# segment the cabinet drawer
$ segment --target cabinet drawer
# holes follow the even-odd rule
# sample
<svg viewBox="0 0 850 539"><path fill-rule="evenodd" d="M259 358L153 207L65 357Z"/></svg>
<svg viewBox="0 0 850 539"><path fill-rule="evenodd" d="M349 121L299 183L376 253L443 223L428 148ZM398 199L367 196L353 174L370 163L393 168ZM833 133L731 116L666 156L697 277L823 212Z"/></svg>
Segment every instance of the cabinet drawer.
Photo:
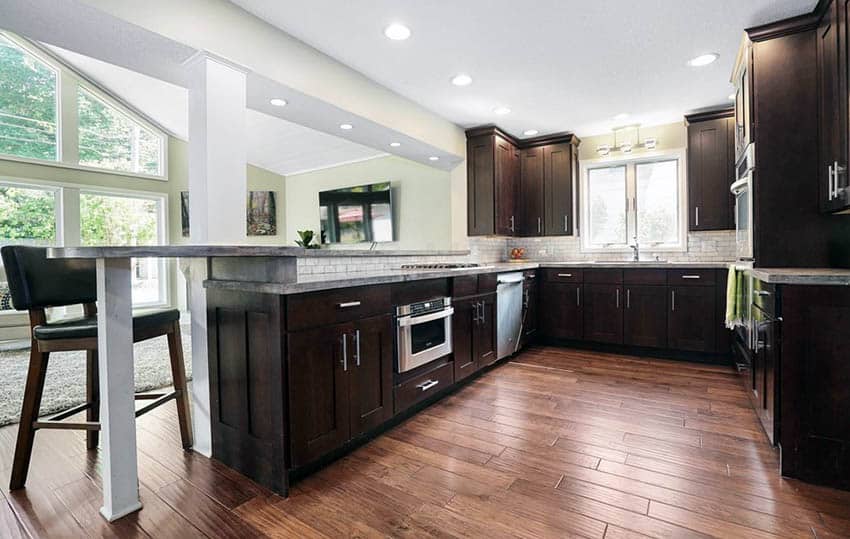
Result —
<svg viewBox="0 0 850 539"><path fill-rule="evenodd" d="M453 363L449 362L442 365L415 377L395 387L395 413L397 414L452 385L454 381L454 372Z"/></svg>
<svg viewBox="0 0 850 539"><path fill-rule="evenodd" d="M668 285L683 286L714 286L716 279L716 272L712 269L676 269L674 270L667 270L667 281Z"/></svg>
<svg viewBox="0 0 850 539"><path fill-rule="evenodd" d="M292 295L287 298L286 318L288 331L292 331L347 322L381 314L390 314L392 310L390 286L367 286L347 288L322 292Z"/></svg>
<svg viewBox="0 0 850 539"><path fill-rule="evenodd" d="M621 284L623 281L623 271L619 269L584 269L584 283L603 284Z"/></svg>
<svg viewBox="0 0 850 539"><path fill-rule="evenodd" d="M584 270L579 268L548 268L543 270L544 274L544 280L548 282L582 283L583 279Z"/></svg>
<svg viewBox="0 0 850 539"><path fill-rule="evenodd" d="M623 281L626 284L641 285L665 285L667 281L667 277L666 270L662 269L653 269L644 268L640 269L626 269L623 273Z"/></svg>
<svg viewBox="0 0 850 539"><path fill-rule="evenodd" d="M452 278L452 297L457 298L495 292L497 285L497 274L491 272L490 274L472 275L461 276Z"/></svg>

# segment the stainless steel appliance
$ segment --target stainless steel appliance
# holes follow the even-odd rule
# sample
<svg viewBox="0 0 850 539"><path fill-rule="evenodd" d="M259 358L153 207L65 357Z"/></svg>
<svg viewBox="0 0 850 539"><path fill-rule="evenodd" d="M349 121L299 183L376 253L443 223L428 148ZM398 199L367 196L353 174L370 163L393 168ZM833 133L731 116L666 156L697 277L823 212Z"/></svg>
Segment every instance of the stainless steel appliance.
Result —
<svg viewBox="0 0 850 539"><path fill-rule="evenodd" d="M736 167L736 180L732 185L730 189L735 198L736 249L737 259L742 260L753 260L753 175L755 167L755 143L750 143L744 151Z"/></svg>
<svg viewBox="0 0 850 539"><path fill-rule="evenodd" d="M409 371L427 363L445 356L452 352L452 317L454 310L451 304L451 298L444 297L397 307L397 334L398 356L397 371L401 373Z"/></svg>
<svg viewBox="0 0 850 539"><path fill-rule="evenodd" d="M524 276L522 272L515 272L498 275L497 286L497 359L501 359L515 353L519 345L522 329L523 286Z"/></svg>

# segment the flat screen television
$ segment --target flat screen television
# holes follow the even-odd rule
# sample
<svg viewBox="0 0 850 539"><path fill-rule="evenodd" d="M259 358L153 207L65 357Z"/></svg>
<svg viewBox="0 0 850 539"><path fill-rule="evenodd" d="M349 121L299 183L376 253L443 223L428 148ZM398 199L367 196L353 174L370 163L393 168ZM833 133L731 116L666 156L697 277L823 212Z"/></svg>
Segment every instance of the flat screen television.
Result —
<svg viewBox="0 0 850 539"><path fill-rule="evenodd" d="M321 244L341 243L346 244L368 242L389 242L394 241L393 213L390 181L319 192L321 231Z"/></svg>

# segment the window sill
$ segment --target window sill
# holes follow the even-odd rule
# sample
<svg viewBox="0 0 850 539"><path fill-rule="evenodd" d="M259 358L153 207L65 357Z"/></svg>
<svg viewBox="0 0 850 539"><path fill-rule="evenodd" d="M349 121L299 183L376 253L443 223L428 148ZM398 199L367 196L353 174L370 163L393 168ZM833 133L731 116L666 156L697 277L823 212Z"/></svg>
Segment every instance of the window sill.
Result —
<svg viewBox="0 0 850 539"><path fill-rule="evenodd" d="M11 162L60 168L85 172L114 175L141 179L168 182L168 175L160 176L122 171L108 169L56 161L45 160L25 158L2 154L0 157L0 162L5 161Z"/></svg>

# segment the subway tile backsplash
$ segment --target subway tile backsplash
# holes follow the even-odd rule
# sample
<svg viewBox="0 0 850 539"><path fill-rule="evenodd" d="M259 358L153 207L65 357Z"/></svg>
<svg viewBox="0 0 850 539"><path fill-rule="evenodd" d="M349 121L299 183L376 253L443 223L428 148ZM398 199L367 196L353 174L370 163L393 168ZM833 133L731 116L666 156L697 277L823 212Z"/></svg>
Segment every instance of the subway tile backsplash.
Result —
<svg viewBox="0 0 850 539"><path fill-rule="evenodd" d="M346 275L369 272L373 273L400 269L401 264L412 264L474 262L483 264L506 261L512 248L519 247L526 249L526 258L531 261L553 261L576 262L595 260L606 261L619 261L631 259L629 254L581 253L579 237L520 238L478 237L469 238L469 254L449 256L416 256L334 257L298 258L297 263L298 276L339 274L341 279ZM735 260L735 231L691 232L688 237L688 253L655 253L648 249L640 251L642 259L652 259L657 255L663 260L674 262L730 262Z"/></svg>

